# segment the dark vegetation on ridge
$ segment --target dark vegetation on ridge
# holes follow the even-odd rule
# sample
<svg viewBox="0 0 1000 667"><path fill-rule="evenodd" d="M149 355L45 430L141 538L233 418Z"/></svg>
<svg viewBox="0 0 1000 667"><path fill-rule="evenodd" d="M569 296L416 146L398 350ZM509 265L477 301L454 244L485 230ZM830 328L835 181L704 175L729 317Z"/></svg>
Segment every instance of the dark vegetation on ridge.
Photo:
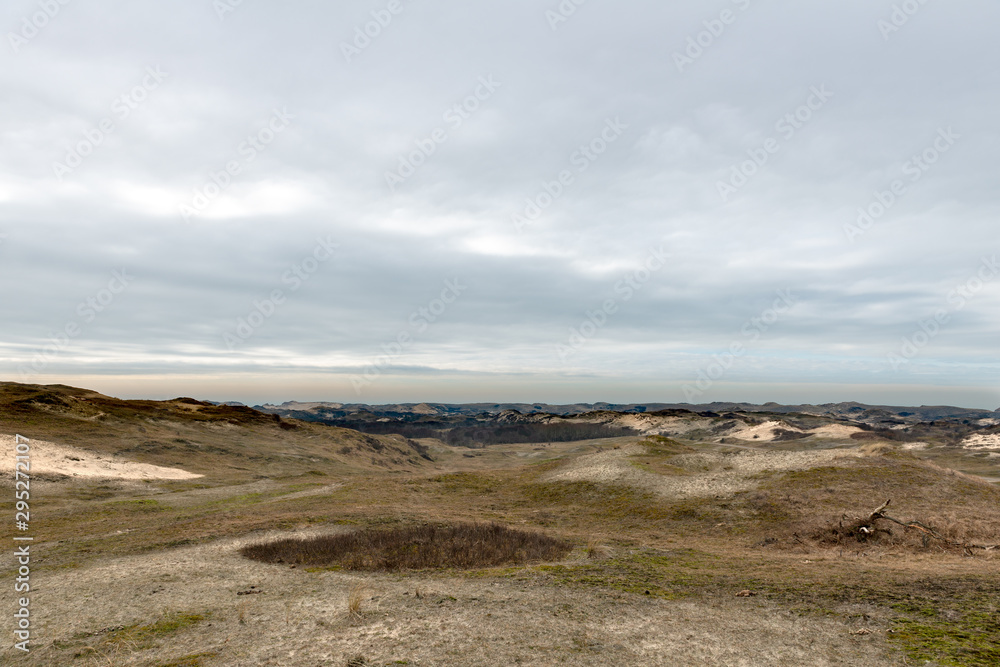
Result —
<svg viewBox="0 0 1000 667"><path fill-rule="evenodd" d="M477 447L502 444L549 442L567 442L594 439L633 436L637 433L629 428L614 427L601 424L575 423L526 423L506 425L486 424L471 426L452 426L446 423L418 424L403 422L360 422L344 420L333 420L322 422L330 425L354 429L362 433L383 434L397 434L409 438L437 438L450 446Z"/></svg>

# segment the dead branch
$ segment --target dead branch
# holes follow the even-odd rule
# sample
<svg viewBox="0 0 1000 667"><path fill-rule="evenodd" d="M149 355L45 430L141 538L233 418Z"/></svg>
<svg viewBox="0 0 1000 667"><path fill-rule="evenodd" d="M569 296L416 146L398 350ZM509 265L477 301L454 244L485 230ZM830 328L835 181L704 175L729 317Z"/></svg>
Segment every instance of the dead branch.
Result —
<svg viewBox="0 0 1000 667"><path fill-rule="evenodd" d="M978 549L990 551L1000 548L1000 545L987 545L973 544L951 540L945 537L928 525L918 520L902 521L884 513L892 499L889 499L878 508L871 512L866 522L872 527L862 526L863 532L867 533L874 532L874 522L880 519L884 519L906 528L916 529L924 534L925 546L929 537L935 539L951 546L962 548L966 554L971 555L973 549Z"/></svg>

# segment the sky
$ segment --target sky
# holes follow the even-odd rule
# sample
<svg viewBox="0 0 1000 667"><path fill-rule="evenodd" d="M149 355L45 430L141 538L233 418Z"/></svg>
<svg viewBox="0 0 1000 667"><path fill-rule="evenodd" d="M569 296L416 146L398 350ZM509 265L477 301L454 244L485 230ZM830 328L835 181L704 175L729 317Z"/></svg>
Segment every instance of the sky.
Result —
<svg viewBox="0 0 1000 667"><path fill-rule="evenodd" d="M191 396L207 400L384 402L831 402L851 400L902 405L947 404L993 409L999 405L1000 273L997 234L1000 135L999 4L989 1L846 0L836 3L748 0L681 2L382 0L348 2L9 0L0 14L0 317L0 379L82 386L125 398Z"/></svg>

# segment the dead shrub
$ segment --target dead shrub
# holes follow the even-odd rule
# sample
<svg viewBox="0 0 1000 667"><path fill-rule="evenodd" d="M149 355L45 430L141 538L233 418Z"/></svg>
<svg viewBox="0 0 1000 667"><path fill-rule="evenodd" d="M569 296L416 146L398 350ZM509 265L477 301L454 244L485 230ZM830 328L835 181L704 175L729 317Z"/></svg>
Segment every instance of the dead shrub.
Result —
<svg viewBox="0 0 1000 667"><path fill-rule="evenodd" d="M239 552L246 558L269 563L283 563L313 566L334 566L357 571L389 571L448 568L468 569L533 562L559 560L573 548L569 542L539 533L517 530L494 523L464 523L452 525L428 525L390 529L367 529L350 534L280 540L244 546Z"/></svg>

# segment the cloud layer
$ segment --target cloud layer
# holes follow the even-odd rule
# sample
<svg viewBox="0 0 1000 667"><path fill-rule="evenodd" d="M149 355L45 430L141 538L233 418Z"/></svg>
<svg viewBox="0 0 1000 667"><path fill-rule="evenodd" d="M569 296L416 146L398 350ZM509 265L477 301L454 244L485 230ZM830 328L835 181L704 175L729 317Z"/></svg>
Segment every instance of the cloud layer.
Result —
<svg viewBox="0 0 1000 667"><path fill-rule="evenodd" d="M217 399L436 400L791 400L804 391L815 401L852 399L996 406L1000 284L997 266L998 45L989 32L1000 17L996 3L843 2L831 7L753 0L681 3L380 1L344 5L187 0L164 3L16 1L5 6L0 141L0 289L4 290L0 371L13 380L78 382L124 395L192 394Z"/></svg>

